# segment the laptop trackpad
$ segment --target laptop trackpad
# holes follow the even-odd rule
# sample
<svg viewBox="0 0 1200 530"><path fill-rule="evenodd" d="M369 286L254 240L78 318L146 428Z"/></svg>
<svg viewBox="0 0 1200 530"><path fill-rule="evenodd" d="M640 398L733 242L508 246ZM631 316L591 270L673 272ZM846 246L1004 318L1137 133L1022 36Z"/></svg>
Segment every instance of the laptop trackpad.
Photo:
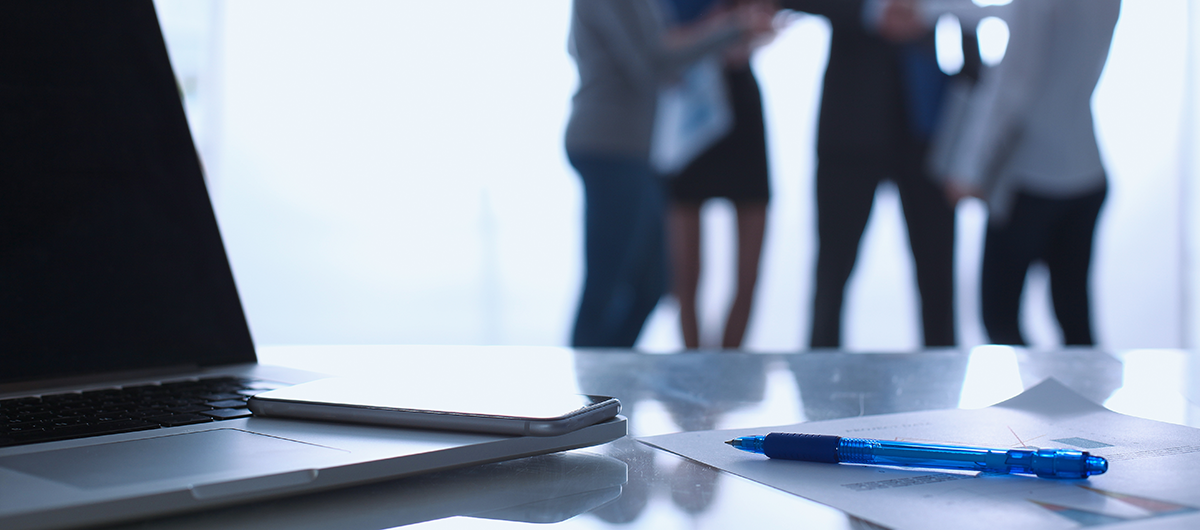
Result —
<svg viewBox="0 0 1200 530"><path fill-rule="evenodd" d="M308 469L340 459L346 451L234 429L223 428L205 431L19 455L0 458L0 466L82 488L99 488L129 485L167 479L186 479L193 483L203 483L204 479L229 480ZM307 482L315 478L315 473L291 474L291 481Z"/></svg>

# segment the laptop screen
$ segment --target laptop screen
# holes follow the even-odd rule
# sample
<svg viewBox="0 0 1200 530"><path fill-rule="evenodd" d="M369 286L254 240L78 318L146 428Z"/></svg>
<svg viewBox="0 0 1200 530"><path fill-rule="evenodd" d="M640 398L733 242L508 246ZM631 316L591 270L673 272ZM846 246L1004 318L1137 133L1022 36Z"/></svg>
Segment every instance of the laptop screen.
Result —
<svg viewBox="0 0 1200 530"><path fill-rule="evenodd" d="M105 372L255 361L254 350L151 0L4 2L0 8L0 383Z"/></svg>

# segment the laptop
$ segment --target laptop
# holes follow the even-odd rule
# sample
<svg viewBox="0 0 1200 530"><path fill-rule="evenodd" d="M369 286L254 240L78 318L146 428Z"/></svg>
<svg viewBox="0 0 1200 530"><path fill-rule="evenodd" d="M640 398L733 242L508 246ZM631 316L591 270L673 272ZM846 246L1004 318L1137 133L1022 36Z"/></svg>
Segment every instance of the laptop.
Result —
<svg viewBox="0 0 1200 530"><path fill-rule="evenodd" d="M321 378L316 374L258 364L151 0L106 0L102 2L33 1L0 3L0 429L0 527L6 530L92 526L289 495L593 445L622 437L627 429L622 418L551 437L484 435L259 418L246 411L245 400L257 392Z"/></svg>

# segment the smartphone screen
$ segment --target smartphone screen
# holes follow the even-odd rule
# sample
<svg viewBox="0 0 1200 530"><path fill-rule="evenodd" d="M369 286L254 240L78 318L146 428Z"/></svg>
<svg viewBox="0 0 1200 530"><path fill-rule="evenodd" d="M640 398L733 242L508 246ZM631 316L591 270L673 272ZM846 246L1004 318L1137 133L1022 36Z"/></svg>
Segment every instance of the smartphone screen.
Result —
<svg viewBox="0 0 1200 530"><path fill-rule="evenodd" d="M501 393L468 392L457 390L427 391L413 392L387 383L348 378L330 378L276 390L258 396L265 399L309 402L371 408L434 412L465 415L477 415L539 419L550 419L568 415L595 403L596 399L590 396L573 394L550 394L514 391Z"/></svg>
<svg viewBox="0 0 1200 530"><path fill-rule="evenodd" d="M250 401L250 409L259 415L428 428L441 428L503 433L556 434L586 426L615 416L619 410L619 402L612 397L525 391L507 389L503 392L439 388L435 390L405 388L380 380L368 380L353 378L330 378L270 391L254 396Z"/></svg>

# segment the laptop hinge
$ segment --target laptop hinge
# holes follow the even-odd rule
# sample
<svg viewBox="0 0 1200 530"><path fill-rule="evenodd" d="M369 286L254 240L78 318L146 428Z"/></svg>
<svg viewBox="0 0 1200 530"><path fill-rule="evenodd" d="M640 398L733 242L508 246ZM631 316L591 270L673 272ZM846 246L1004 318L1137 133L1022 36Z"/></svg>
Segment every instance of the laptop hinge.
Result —
<svg viewBox="0 0 1200 530"><path fill-rule="evenodd" d="M36 394L57 389L65 391L93 385L110 384L114 381L154 378L164 378L182 374L199 372L199 365L183 365L169 367L101 373L79 376L0 384L0 397L10 394Z"/></svg>

